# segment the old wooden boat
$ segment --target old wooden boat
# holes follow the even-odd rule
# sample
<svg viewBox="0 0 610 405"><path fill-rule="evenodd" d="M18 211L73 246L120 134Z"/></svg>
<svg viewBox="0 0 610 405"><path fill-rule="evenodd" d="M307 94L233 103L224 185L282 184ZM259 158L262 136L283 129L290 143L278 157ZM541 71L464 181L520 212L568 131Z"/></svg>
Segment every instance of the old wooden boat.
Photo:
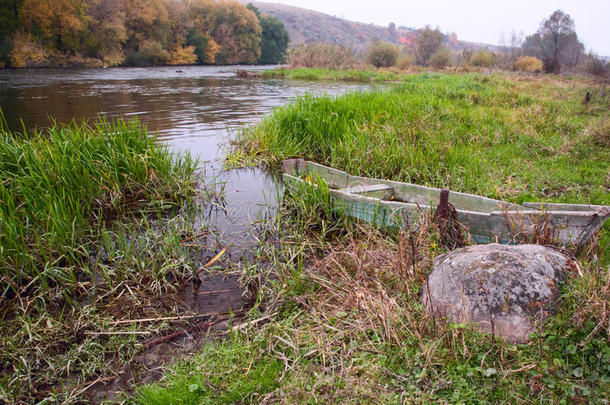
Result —
<svg viewBox="0 0 610 405"><path fill-rule="evenodd" d="M537 233L546 232L551 235L555 243L562 245L584 246L601 227L610 214L610 207L606 206L578 204L532 203L516 204L459 192L449 192L449 201L455 208L458 221L468 229L473 243L486 243L490 242L511 243L526 241ZM301 159L290 159L283 162L283 179L288 186L294 188L312 185L323 181L327 184L334 203L340 206L347 215L383 227L402 227L416 224L423 214L433 213L439 203L441 193L440 189L387 180L353 176L339 170Z"/></svg>

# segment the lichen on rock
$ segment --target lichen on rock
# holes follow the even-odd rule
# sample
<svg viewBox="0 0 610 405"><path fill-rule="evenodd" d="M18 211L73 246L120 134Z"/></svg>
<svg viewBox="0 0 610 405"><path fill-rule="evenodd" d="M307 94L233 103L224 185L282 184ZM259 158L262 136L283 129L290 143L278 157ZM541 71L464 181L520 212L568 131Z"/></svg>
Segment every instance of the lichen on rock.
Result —
<svg viewBox="0 0 610 405"><path fill-rule="evenodd" d="M466 247L437 257L434 261L434 269L423 288L422 301L429 313L433 313L435 317L444 317L454 322L473 322L482 330L495 333L508 341L517 343L526 342L534 329L533 319L543 319L553 311L562 284L565 280L566 267L571 264L572 259L552 248L536 245L523 245L513 246L497 244L486 244Z"/></svg>

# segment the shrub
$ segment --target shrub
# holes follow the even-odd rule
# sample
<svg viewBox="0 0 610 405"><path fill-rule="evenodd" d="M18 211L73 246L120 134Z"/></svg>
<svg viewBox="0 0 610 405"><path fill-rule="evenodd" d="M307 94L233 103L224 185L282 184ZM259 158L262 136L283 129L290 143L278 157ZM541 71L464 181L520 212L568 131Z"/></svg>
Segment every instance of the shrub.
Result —
<svg viewBox="0 0 610 405"><path fill-rule="evenodd" d="M494 55L488 51L482 50L473 55L470 59L470 61L471 65L475 66L488 67L492 66L494 61Z"/></svg>
<svg viewBox="0 0 610 405"><path fill-rule="evenodd" d="M185 47L179 46L171 52L170 55L170 60L168 63L171 65L190 65L195 64L197 60L197 56L195 52L195 46L187 46Z"/></svg>
<svg viewBox="0 0 610 405"><path fill-rule="evenodd" d="M47 62L49 56L47 51L43 47L32 41L30 35L25 33L16 33L13 38L12 43L12 49L9 55L9 59L11 67L20 68L42 66Z"/></svg>
<svg viewBox="0 0 610 405"><path fill-rule="evenodd" d="M152 40L147 40L142 44L137 52L132 55L130 59L132 64L138 66L150 66L168 64L171 58L169 52L162 47L160 42Z"/></svg>
<svg viewBox="0 0 610 405"><path fill-rule="evenodd" d="M430 65L437 69L441 69L450 64L451 59L451 55L450 51L446 48L441 48L435 52L430 58Z"/></svg>
<svg viewBox="0 0 610 405"><path fill-rule="evenodd" d="M389 67L395 65L399 54L399 50L397 46L393 44L385 42L374 42L371 46L368 52L367 57L367 61L376 67Z"/></svg>
<svg viewBox="0 0 610 405"><path fill-rule="evenodd" d="M85 57L77 53L77 54L66 57L65 65L72 67L99 67L103 65L102 60L95 58Z"/></svg>
<svg viewBox="0 0 610 405"><path fill-rule="evenodd" d="M584 64L584 69L586 73L596 76L602 77L606 76L610 76L610 63L605 62L601 59L590 53L586 57Z"/></svg>
<svg viewBox="0 0 610 405"><path fill-rule="evenodd" d="M408 69L410 67L414 64L415 60L415 56L408 54L410 55L404 55L399 58L396 65L399 69L404 70Z"/></svg>
<svg viewBox="0 0 610 405"><path fill-rule="evenodd" d="M124 62L126 58L125 54L122 49L118 48L116 49L110 50L103 53L102 56L103 63L108 66L116 66L120 65Z"/></svg>
<svg viewBox="0 0 610 405"><path fill-rule="evenodd" d="M341 45L325 43L310 43L294 48L290 51L288 59L290 65L294 68L302 67L307 68L314 68L347 69L355 67L359 65L359 61L351 48Z"/></svg>
<svg viewBox="0 0 610 405"><path fill-rule="evenodd" d="M523 57L519 57L513 66L513 69L526 72L535 73L541 72L543 68L543 64L541 60L535 57L531 56L525 56Z"/></svg>

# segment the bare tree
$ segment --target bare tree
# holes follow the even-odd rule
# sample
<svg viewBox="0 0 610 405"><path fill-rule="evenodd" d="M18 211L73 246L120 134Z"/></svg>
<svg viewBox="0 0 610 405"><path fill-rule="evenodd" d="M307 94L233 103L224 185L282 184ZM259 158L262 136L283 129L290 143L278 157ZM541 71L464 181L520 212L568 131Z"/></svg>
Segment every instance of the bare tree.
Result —
<svg viewBox="0 0 610 405"><path fill-rule="evenodd" d="M579 41L574 28L574 22L569 15L560 10L555 10L548 19L543 20L538 31L534 34L527 37L523 45L524 52L529 55L535 56L542 60L544 65L544 70L548 73L558 73L563 66L571 67L577 63L584 50L583 44Z"/></svg>

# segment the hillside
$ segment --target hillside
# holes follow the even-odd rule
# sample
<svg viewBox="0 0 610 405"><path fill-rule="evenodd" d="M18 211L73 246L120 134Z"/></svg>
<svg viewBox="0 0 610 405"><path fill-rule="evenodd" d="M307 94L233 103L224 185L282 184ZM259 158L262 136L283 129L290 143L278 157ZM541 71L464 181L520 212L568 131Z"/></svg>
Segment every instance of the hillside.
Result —
<svg viewBox="0 0 610 405"><path fill-rule="evenodd" d="M377 39L403 45L409 47L414 45L416 29L401 25L397 28L386 27L377 25L351 21L308 9L274 3L254 1L253 4L262 12L273 16L283 21L291 39L290 46L297 46L304 43L319 42L325 42L346 45L358 51L365 51L373 40ZM491 50L497 50L499 46L487 44L459 41L455 32L445 36L445 46L455 50L467 48L472 49L480 49L487 48ZM242 0L243 4L249 2L246 0ZM406 23L400 20L400 24Z"/></svg>
<svg viewBox="0 0 610 405"><path fill-rule="evenodd" d="M253 4L263 13L269 14L283 21L291 39L291 46L296 46L304 43L317 42L325 42L341 44L349 46L356 50L365 50L374 39L398 43L398 35L393 35L388 27L355 22L331 16L323 13L296 7L272 3L254 1Z"/></svg>

